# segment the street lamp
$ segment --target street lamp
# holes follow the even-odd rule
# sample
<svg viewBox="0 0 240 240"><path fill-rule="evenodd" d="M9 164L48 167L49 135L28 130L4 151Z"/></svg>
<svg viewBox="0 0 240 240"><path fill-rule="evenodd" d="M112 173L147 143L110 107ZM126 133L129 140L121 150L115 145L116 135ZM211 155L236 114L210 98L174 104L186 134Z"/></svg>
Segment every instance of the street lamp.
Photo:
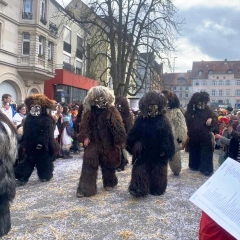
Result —
<svg viewBox="0 0 240 240"><path fill-rule="evenodd" d="M178 57L174 57L173 62L173 74L175 70L175 59Z"/></svg>

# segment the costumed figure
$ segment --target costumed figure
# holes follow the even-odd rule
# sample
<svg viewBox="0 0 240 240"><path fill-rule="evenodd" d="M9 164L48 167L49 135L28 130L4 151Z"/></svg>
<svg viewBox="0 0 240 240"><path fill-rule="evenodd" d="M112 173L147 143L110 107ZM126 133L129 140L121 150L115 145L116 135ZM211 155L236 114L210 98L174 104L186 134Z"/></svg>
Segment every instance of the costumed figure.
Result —
<svg viewBox="0 0 240 240"><path fill-rule="evenodd" d="M215 144L215 140L212 131L212 129L216 128L218 121L216 114L214 112L207 104L210 100L208 92L195 92L189 102L185 116L188 130L189 144L189 168L194 171L199 171L207 176L211 175L213 172L213 153Z"/></svg>
<svg viewBox="0 0 240 240"><path fill-rule="evenodd" d="M77 197L89 197L95 195L97 192L97 184L96 186L98 167L100 166L102 171L103 185L106 190L110 190L117 185L118 181L114 170L120 165L121 159L121 149L124 148L126 141L126 134L120 113L118 111L114 105L114 97L106 87L98 86L90 89L85 98L83 104L84 111L83 112L83 118L80 124L79 140L85 147L83 158L82 170L77 190Z"/></svg>
<svg viewBox="0 0 240 240"><path fill-rule="evenodd" d="M13 168L13 165L16 159L17 151L17 139L16 132L13 125L7 117L0 111L0 237L8 233L11 227L10 210L10 202L14 199L16 191L16 186Z"/></svg>
<svg viewBox="0 0 240 240"><path fill-rule="evenodd" d="M168 109L166 115L167 116L169 120L171 125L174 138L175 149L175 153L170 162L169 163L170 168L174 174L174 175L178 176L181 171L181 155L180 150L182 150L183 146L187 139L187 128L185 118L180 108L180 103L178 98L175 93L169 90L163 90L162 93L164 94L168 101Z"/></svg>
<svg viewBox="0 0 240 240"><path fill-rule="evenodd" d="M124 96L118 96L115 100L115 105L120 113L122 117L123 122L126 132L126 134L128 134L133 125L134 121L133 115L130 111L130 109L128 101L126 97ZM121 156L121 164L117 169L117 171L124 171L125 165L128 164L127 155L127 153L125 149L122 149Z"/></svg>
<svg viewBox="0 0 240 240"><path fill-rule="evenodd" d="M141 98L139 102L139 108L141 112L137 119L136 119L133 127L130 131L127 138L127 144L126 148L132 156L132 164L133 164L131 180L129 188L130 194L136 197L144 197L149 193L153 195L159 195L163 194L167 186L167 172L168 160L172 159L175 152L173 133L172 132L170 122L166 116L167 100L162 93L154 91L150 91Z"/></svg>
<svg viewBox="0 0 240 240"><path fill-rule="evenodd" d="M54 107L54 102L49 99L43 94L34 94L25 99L25 104L29 112L26 118L23 128L23 135L19 147L23 149L23 159L20 158L19 161L14 170L16 179L18 179L18 185L23 185L27 182L33 171L36 166L37 171L40 181L44 182L48 181L53 177L53 173L54 167L53 162L56 158L57 154L59 150L59 145L55 139L54 139L55 121L51 115L51 111Z"/></svg>

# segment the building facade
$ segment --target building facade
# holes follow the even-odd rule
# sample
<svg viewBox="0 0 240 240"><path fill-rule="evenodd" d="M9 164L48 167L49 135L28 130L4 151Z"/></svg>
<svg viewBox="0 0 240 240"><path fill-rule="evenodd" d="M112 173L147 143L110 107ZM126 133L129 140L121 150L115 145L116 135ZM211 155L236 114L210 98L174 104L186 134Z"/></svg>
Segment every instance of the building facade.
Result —
<svg viewBox="0 0 240 240"><path fill-rule="evenodd" d="M162 75L163 88L168 89L174 92L177 96L179 98L180 104L181 107L186 108L187 105L192 95L193 90L192 89L192 81L191 76L192 78L192 73L193 72L189 71L186 73L166 73Z"/></svg>
<svg viewBox="0 0 240 240"><path fill-rule="evenodd" d="M49 16L49 0L13 0L6 2L1 0L0 3L0 81L0 96L5 93L11 94L14 102L22 103L27 95L34 93L44 93L44 81L55 76L55 55L56 37L49 31L49 23L47 20Z"/></svg>
<svg viewBox="0 0 240 240"><path fill-rule="evenodd" d="M210 103L213 108L226 108L229 106L235 108L240 108L240 61L228 61L226 58L225 61L207 61L193 62L192 69L192 86L193 92L205 91L209 93L210 97Z"/></svg>

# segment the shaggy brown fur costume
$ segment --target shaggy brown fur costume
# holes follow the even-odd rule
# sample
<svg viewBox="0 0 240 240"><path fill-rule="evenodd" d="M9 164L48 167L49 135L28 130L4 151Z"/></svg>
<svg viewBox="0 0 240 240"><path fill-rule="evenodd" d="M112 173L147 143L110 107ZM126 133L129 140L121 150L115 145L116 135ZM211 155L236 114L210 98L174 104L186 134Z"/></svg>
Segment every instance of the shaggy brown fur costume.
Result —
<svg viewBox="0 0 240 240"><path fill-rule="evenodd" d="M82 197L84 196L89 197L95 195L97 192L97 184L96 186L98 166L100 166L102 170L103 185L106 190L110 190L119 183L115 174L115 170L120 164L121 159L120 154L121 148L124 147L126 140L126 134L120 113L118 111L114 105L114 97L106 87L98 86L90 89L83 102L84 108L84 113L83 118L80 124L80 128L79 141L83 143L85 148L83 160L82 170L77 190L77 197Z"/></svg>
<svg viewBox="0 0 240 240"><path fill-rule="evenodd" d="M128 101L126 97L124 96L118 96L115 100L115 105L119 112L120 112L127 135L128 134L133 125L134 122L133 115L130 111L130 109ZM128 164L127 155L127 153L125 149L122 149L121 154L121 164L117 169L117 171L124 171L125 165Z"/></svg>
<svg viewBox="0 0 240 240"><path fill-rule="evenodd" d="M169 121L165 115L167 106L167 99L160 93L153 91L147 93L140 99L139 106L141 113L135 121L133 128L129 132L127 140L127 149L133 156L132 160L133 162L132 175L129 190L130 194L136 197L141 197L145 196L149 193L153 195L159 195L163 194L167 186L167 168L168 160L171 159L175 152L174 141L173 135Z"/></svg>
<svg viewBox="0 0 240 240"><path fill-rule="evenodd" d="M217 117L214 112L207 104L210 100L208 92L198 92L193 94L193 95L189 102L185 116L188 130L189 144L189 168L196 171L198 170L207 176L211 175L213 171L213 153L214 149L212 129L216 127L218 123ZM207 119L211 119L211 124L207 123Z"/></svg>
<svg viewBox="0 0 240 240"><path fill-rule="evenodd" d="M180 151L187 138L187 128L185 118L180 108L180 103L178 98L176 94L173 92L169 90L163 90L162 93L164 94L168 101L168 107L167 114L166 114L171 124L174 138L175 148L175 153L170 162L169 160L169 165L174 175L178 176L181 171L181 155Z"/></svg>
<svg viewBox="0 0 240 240"><path fill-rule="evenodd" d="M14 174L13 169L13 165L16 159L17 151L17 142L16 133L13 125L5 115L0 111L0 237L8 233L11 227L10 212L10 202L14 199L16 191L16 186Z"/></svg>
<svg viewBox="0 0 240 240"><path fill-rule="evenodd" d="M54 106L55 102L48 99L45 95L41 94L34 94L25 99L25 103L27 107L28 113L24 124L23 131L23 135L20 143L20 147L25 150L25 158L20 160L14 170L16 179L18 179L18 184L23 185L27 182L33 171L35 166L37 169L37 173L41 181L49 181L53 177L53 173L54 167L53 162L56 158L59 149L59 145L54 138L55 122L50 113Z"/></svg>

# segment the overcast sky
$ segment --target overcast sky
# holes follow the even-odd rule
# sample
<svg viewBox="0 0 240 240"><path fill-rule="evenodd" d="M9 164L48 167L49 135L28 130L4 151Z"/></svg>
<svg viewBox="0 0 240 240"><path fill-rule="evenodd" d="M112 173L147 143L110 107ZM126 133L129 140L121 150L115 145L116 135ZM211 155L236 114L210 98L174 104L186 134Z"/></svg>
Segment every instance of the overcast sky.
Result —
<svg viewBox="0 0 240 240"><path fill-rule="evenodd" d="M177 43L178 51L172 54L171 58L172 64L175 56L175 72L186 72L187 70L191 70L193 61L199 61L203 60L208 61L215 60L222 61L226 59L231 60L240 60L240 0L188 0L190 1L182 0L173 0L173 2L178 9L178 14L181 19L185 19L185 23L182 27L181 35ZM64 2L67 4L71 0L56 0L60 3ZM164 70L169 72L169 70Z"/></svg>

